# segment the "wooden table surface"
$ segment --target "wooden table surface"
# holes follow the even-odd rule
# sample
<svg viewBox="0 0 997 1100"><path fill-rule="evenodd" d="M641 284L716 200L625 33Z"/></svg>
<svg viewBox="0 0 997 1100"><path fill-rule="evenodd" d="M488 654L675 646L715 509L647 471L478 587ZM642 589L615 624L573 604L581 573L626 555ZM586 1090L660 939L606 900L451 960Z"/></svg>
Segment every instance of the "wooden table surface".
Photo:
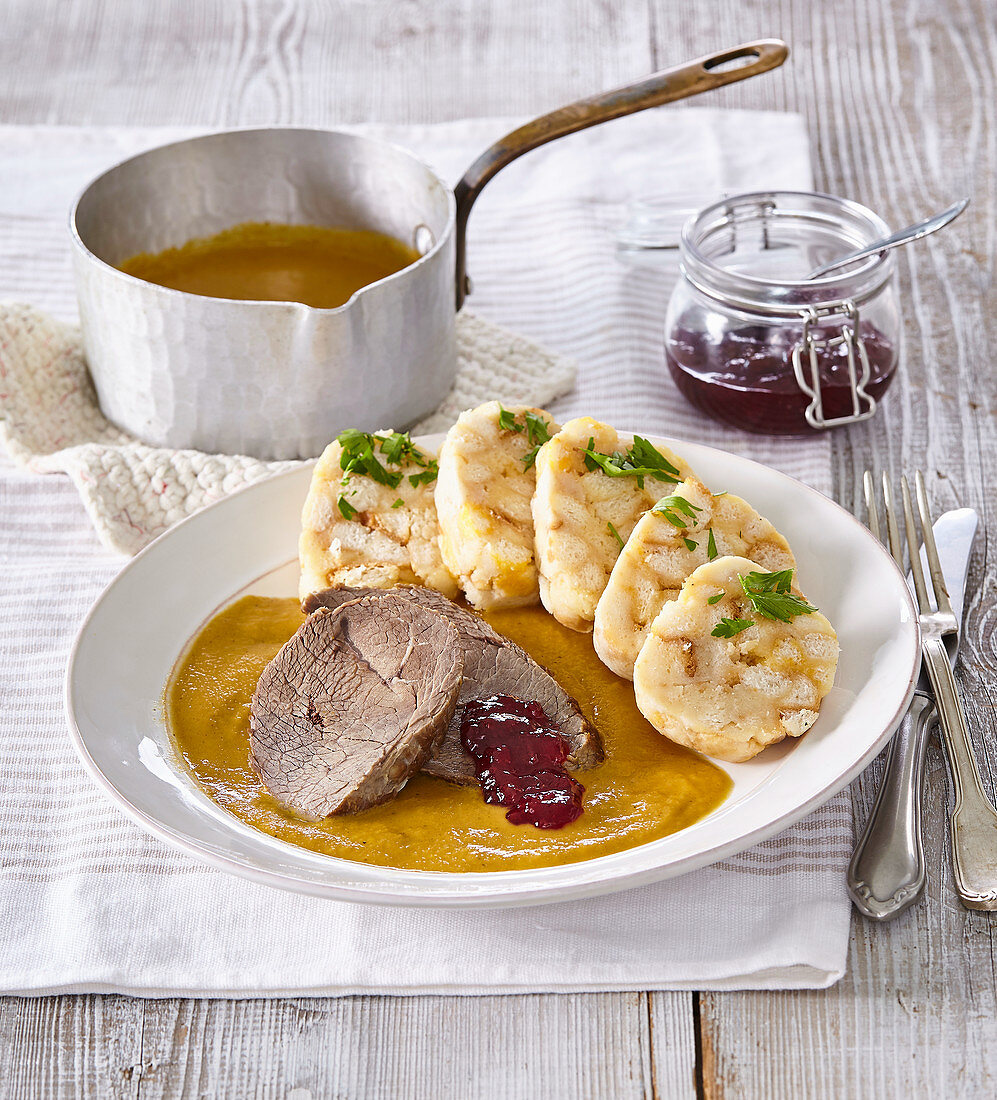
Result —
<svg viewBox="0 0 997 1100"><path fill-rule="evenodd" d="M772 35L787 39L794 54L785 69L714 95L711 104L803 111L811 134L817 187L866 202L897 227L971 193L958 242L944 234L909 250L900 265L908 349L902 375L875 421L834 434L836 496L853 506L864 466L923 467L937 506L973 505L990 527L997 502L997 294L992 284L997 248L997 8L991 0L547 0L142 0L3 0L0 10L0 119L12 123L111 124L332 124L368 120L423 122L477 115L527 115L739 41ZM443 1098L681 1097L991 1097L997 1094L997 970L993 916L962 909L952 890L946 839L947 783L940 751L933 745L928 762L928 893L922 904L892 924L877 927L854 918L847 977L830 991L261 1000L140 1000L112 995L0 1000L0 1097L422 1097ZM997 610L994 551L986 537L977 540L960 677L988 783L993 784ZM857 817L864 821L879 774L879 762L851 787Z"/></svg>

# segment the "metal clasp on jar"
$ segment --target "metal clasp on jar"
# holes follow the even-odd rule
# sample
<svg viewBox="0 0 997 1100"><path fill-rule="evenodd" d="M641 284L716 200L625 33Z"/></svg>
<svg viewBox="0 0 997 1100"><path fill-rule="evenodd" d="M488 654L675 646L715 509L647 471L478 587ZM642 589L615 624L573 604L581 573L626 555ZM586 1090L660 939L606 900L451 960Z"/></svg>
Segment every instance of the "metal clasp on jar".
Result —
<svg viewBox="0 0 997 1100"><path fill-rule="evenodd" d="M792 363L797 383L810 402L805 411L806 422L816 429L823 429L862 421L874 416L877 401L866 391L871 375L869 359L859 329L859 311L853 301L845 301L824 308L810 307L800 313L803 318L802 339L792 352ZM818 351L842 345L846 348L848 374L852 400L852 414L828 419L824 417ZM840 334L825 340L813 331L840 319Z"/></svg>

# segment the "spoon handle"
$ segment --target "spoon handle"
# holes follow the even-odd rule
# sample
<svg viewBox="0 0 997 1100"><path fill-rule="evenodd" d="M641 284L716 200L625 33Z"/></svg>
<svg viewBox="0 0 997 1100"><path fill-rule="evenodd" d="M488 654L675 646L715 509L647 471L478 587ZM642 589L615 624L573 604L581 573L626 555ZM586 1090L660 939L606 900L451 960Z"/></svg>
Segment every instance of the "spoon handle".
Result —
<svg viewBox="0 0 997 1100"><path fill-rule="evenodd" d="M894 919L918 900L924 888L926 875L922 836L922 794L925 753L934 706L930 697L917 691L899 729L890 743L885 768L877 798L862 836L855 849L847 874L849 892L857 909L869 919L879 922Z"/></svg>
<svg viewBox="0 0 997 1100"><path fill-rule="evenodd" d="M804 277L804 281L815 279L836 269L873 255L919 240L945 227L963 212L969 204L969 197L955 203L935 216L900 230L887 237L881 239L862 249L849 253L811 271Z"/></svg>
<svg viewBox="0 0 997 1100"><path fill-rule="evenodd" d="M497 172L524 153L558 138L613 119L712 90L771 70L783 64L789 53L787 45L776 38L750 42L671 68L654 73L642 80L583 99L535 119L508 134L484 151L468 169L454 189L457 205L456 246L456 293L458 310L469 290L466 274L465 228L471 207L486 184Z"/></svg>

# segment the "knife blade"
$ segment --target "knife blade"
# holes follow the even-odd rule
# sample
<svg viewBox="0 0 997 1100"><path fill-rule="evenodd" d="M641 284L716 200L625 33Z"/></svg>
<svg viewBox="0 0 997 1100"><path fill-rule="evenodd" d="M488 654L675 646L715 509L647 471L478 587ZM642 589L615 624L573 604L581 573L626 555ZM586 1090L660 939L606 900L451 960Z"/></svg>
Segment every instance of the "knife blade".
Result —
<svg viewBox="0 0 997 1100"><path fill-rule="evenodd" d="M856 908L871 920L884 921L895 918L916 902L924 888L925 868L921 827L924 756L934 713L933 693L923 666L910 708L890 744L881 785L866 827L855 849L848 871L848 888ZM965 588L978 517L974 509L963 508L946 512L932 525L946 586L959 626L958 633L944 639L950 660L954 669L962 633ZM921 548L922 565L926 568L926 557Z"/></svg>
<svg viewBox="0 0 997 1100"><path fill-rule="evenodd" d="M961 641L966 581L970 562L973 542L978 525L978 514L969 507L946 512L932 525L946 587L957 623L957 633L944 637L944 642L952 667L955 667L959 645ZM918 682L918 690L933 694L926 671L922 666ZM922 545L920 556L924 575L928 576L927 556ZM913 589L911 577L908 573L908 586ZM929 597L934 608L935 604L929 591Z"/></svg>

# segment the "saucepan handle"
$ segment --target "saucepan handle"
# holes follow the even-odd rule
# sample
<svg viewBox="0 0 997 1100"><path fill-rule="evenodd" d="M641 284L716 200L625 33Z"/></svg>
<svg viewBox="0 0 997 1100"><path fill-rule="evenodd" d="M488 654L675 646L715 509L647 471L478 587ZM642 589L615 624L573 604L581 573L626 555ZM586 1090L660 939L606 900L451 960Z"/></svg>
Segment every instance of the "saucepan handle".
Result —
<svg viewBox="0 0 997 1100"><path fill-rule="evenodd" d="M654 74L640 81L581 100L531 121L507 135L483 152L466 172L455 188L457 207L456 234L456 303L459 310L470 288L466 271L466 227L471 208L484 186L501 169L528 151L568 134L626 115L719 88L771 70L783 64L789 53L786 43L776 39L766 39L746 43Z"/></svg>

